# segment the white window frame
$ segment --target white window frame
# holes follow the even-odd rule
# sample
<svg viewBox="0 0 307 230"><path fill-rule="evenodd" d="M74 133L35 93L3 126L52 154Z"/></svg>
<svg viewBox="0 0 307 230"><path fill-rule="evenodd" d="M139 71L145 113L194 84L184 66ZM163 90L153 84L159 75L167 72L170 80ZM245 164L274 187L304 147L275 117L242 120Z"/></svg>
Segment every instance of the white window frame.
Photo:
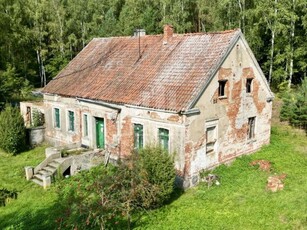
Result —
<svg viewBox="0 0 307 230"><path fill-rule="evenodd" d="M218 152L217 151L218 134L218 120L209 120L211 121L206 121L205 126L206 142L206 154L210 154ZM208 143L208 138L207 133L209 128L214 128L214 132L213 136L214 136L213 148L208 149L208 144L212 144L210 143L212 142Z"/></svg>

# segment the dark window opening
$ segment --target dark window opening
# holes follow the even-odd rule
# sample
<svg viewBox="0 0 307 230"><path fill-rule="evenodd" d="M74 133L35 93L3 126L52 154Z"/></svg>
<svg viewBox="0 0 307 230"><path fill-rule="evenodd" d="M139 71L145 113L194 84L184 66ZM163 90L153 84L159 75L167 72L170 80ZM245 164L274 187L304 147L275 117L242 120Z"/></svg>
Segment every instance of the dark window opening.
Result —
<svg viewBox="0 0 307 230"><path fill-rule="evenodd" d="M254 79L247 79L246 82L246 91L247 93L251 93L252 89L252 80Z"/></svg>
<svg viewBox="0 0 307 230"><path fill-rule="evenodd" d="M219 81L219 86L218 95L219 97L226 96L225 93L225 88L227 81L228 80L222 80L224 81Z"/></svg>
<svg viewBox="0 0 307 230"><path fill-rule="evenodd" d="M134 124L134 149L138 150L142 148L143 148L143 125L139 124Z"/></svg>
<svg viewBox="0 0 307 230"><path fill-rule="evenodd" d="M253 139L255 136L255 122L256 118L254 117L250 117L252 118L248 118L248 139Z"/></svg>

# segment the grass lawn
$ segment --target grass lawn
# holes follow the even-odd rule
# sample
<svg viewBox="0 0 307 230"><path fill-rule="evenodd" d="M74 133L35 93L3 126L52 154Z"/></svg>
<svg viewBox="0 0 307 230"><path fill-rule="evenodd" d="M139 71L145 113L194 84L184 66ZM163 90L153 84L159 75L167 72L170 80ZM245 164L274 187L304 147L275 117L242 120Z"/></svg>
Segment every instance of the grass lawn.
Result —
<svg viewBox="0 0 307 230"><path fill-rule="evenodd" d="M18 193L18 198L15 200L9 200L5 207L0 207L0 229L54 229L55 224L54 220L58 213L55 202L57 197L55 193L52 189L46 190L32 182L26 181L24 167L27 166L37 166L45 157L44 153L45 147L38 147L33 150L14 156L0 152L0 188L5 188L9 190L17 189Z"/></svg>
<svg viewBox="0 0 307 230"><path fill-rule="evenodd" d="M199 185L198 187L190 189L176 200L161 209L152 211L142 217L141 221L136 224L136 229L307 229L307 139L305 135L297 132L287 127L275 127L272 131L271 145L265 147L260 151L254 154L237 159L231 166L221 166L213 172L221 177L221 185L208 188L206 185ZM284 181L285 187L283 191L279 191L274 193L265 190L268 176L276 174L286 173L287 177ZM248 164L255 159L264 159L269 160L272 164L273 171L269 173L261 171Z"/></svg>
<svg viewBox="0 0 307 230"><path fill-rule="evenodd" d="M307 139L305 135L285 126L275 126L272 131L271 144L255 154L239 158L229 166L221 166L212 172L220 176L221 185L208 188L203 184L189 190L169 204L159 209L148 212L141 217L133 227L137 229L307 229ZM57 229L55 220L61 212L57 197L53 187L45 190L31 182L27 182L24 177L24 166L37 165L44 157L44 147L40 147L14 157L0 152L0 188L16 189L20 192L17 200L11 200L6 207L0 207L0 229ZM287 173L284 190L273 193L265 190L268 175ZM272 172L263 172L248 164L255 159L264 159L272 162Z"/></svg>

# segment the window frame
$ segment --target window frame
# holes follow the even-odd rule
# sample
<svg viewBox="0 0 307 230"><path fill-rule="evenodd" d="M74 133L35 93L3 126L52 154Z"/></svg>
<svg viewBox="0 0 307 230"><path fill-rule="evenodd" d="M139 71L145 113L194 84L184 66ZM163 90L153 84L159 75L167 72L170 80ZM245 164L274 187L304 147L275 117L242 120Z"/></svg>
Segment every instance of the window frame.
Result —
<svg viewBox="0 0 307 230"><path fill-rule="evenodd" d="M160 127L159 129L158 127L158 137L159 145L168 152L170 151L170 130L165 128ZM162 134L161 134L164 130L167 134L168 135ZM163 140L166 140L167 138L167 141L162 143ZM167 147L166 145L167 143Z"/></svg>
<svg viewBox="0 0 307 230"><path fill-rule="evenodd" d="M252 140L255 139L256 129L256 116L252 117L249 117L248 119L248 123L247 138L248 140Z"/></svg>
<svg viewBox="0 0 307 230"><path fill-rule="evenodd" d="M59 129L61 128L61 115L60 108L53 108L54 122L53 121L54 128Z"/></svg>
<svg viewBox="0 0 307 230"><path fill-rule="evenodd" d="M133 126L133 130L134 144L134 148L135 150L139 150L143 148L144 148L144 125L139 123L134 123ZM136 129L139 127L140 128L136 133ZM140 134L142 135L139 135Z"/></svg>
<svg viewBox="0 0 307 230"><path fill-rule="evenodd" d="M207 155L216 152L216 148L218 140L218 120L215 120L211 121L207 121L205 126L206 142L206 153ZM212 128L213 130L213 140L208 141L208 133ZM210 149L209 147L210 145Z"/></svg>
<svg viewBox="0 0 307 230"><path fill-rule="evenodd" d="M224 98L222 97L227 97L226 92L226 85L228 80L224 79L226 80L219 80L218 83L219 83L218 90L218 97Z"/></svg>
<svg viewBox="0 0 307 230"><path fill-rule="evenodd" d="M88 137L89 135L89 125L88 127L89 122L89 118L88 114L84 113L83 114L83 137Z"/></svg>
<svg viewBox="0 0 307 230"><path fill-rule="evenodd" d="M68 122L67 123L67 130L70 132L75 132L75 112L71 110L68 110L67 113ZM72 121L71 119L72 117Z"/></svg>

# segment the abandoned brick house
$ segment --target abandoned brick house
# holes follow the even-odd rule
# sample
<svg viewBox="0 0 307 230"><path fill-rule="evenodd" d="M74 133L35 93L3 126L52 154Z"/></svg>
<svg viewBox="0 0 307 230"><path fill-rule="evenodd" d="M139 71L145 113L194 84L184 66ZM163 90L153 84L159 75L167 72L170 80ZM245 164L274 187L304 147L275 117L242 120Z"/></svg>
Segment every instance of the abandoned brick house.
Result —
<svg viewBox="0 0 307 230"><path fill-rule="evenodd" d="M146 145L160 143L170 154L174 154L175 166L179 175L183 178L185 187L191 186L198 182L199 171L212 168L243 154L252 153L270 141L270 125L273 95L261 70L241 31L235 30L212 33L174 34L171 26L165 25L163 35L146 35L143 30L137 30L134 36L126 37L94 38L44 89L44 107L46 126L45 139L55 145L77 144L94 148L106 148L119 157L124 157L130 154L133 149L139 149Z"/></svg>

